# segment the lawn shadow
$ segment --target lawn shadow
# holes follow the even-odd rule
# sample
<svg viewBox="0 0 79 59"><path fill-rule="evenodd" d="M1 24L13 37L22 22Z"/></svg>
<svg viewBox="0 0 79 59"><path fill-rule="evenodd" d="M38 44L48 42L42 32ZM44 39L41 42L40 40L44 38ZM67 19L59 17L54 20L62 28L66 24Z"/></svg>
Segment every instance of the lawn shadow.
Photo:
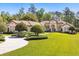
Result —
<svg viewBox="0 0 79 59"><path fill-rule="evenodd" d="M49 38L28 38L30 39L27 38L25 39L23 39L28 41L35 40L44 40Z"/></svg>

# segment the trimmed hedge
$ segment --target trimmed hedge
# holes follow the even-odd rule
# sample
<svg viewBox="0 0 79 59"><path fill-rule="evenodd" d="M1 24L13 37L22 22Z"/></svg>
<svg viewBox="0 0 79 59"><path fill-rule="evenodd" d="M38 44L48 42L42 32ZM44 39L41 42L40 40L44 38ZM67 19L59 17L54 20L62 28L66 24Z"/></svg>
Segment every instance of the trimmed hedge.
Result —
<svg viewBox="0 0 79 59"><path fill-rule="evenodd" d="M28 37L34 35L34 33L32 32L26 32L26 34Z"/></svg>
<svg viewBox="0 0 79 59"><path fill-rule="evenodd" d="M11 36L16 36L16 34L12 34Z"/></svg>
<svg viewBox="0 0 79 59"><path fill-rule="evenodd" d="M20 31L22 32L17 32L16 34L12 34L11 36L22 37L29 37L35 34L32 32Z"/></svg>
<svg viewBox="0 0 79 59"><path fill-rule="evenodd" d="M0 41L5 41L4 36L0 35Z"/></svg>
<svg viewBox="0 0 79 59"><path fill-rule="evenodd" d="M48 37L44 35L40 35L38 36L34 36L26 37L25 41L26 40L33 40L44 39L48 39Z"/></svg>
<svg viewBox="0 0 79 59"><path fill-rule="evenodd" d="M15 34L12 32L3 32L3 34Z"/></svg>
<svg viewBox="0 0 79 59"><path fill-rule="evenodd" d="M79 32L79 28L76 28L76 31Z"/></svg>
<svg viewBox="0 0 79 59"><path fill-rule="evenodd" d="M22 31L20 32L19 32L15 35L18 37L25 37L26 33L27 32Z"/></svg>

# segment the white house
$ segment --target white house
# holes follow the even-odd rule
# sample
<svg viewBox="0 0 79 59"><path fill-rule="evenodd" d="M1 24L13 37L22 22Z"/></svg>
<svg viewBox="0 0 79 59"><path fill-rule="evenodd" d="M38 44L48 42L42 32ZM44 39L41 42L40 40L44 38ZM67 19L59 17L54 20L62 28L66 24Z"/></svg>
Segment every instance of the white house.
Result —
<svg viewBox="0 0 79 59"><path fill-rule="evenodd" d="M30 21L26 21L22 20L21 21L13 20L12 21L8 23L8 31L10 32L14 32L15 30L16 25L19 23L24 22L22 23L27 24L24 26L27 26L29 32L31 28L31 27L35 25L36 24L40 24L45 28L45 32L46 31L56 32L55 31L68 32L69 31L69 27L72 26L72 25L64 21L60 20L55 20L47 21L43 21L39 23L39 22Z"/></svg>
<svg viewBox="0 0 79 59"><path fill-rule="evenodd" d="M52 32L55 31L68 32L69 32L69 27L72 26L72 25L64 21L60 20L56 21L58 20L51 20L50 22L48 21L43 21L41 22L42 26L44 26L45 27L45 31L49 31L48 30ZM46 24L49 26L46 28L45 24Z"/></svg>

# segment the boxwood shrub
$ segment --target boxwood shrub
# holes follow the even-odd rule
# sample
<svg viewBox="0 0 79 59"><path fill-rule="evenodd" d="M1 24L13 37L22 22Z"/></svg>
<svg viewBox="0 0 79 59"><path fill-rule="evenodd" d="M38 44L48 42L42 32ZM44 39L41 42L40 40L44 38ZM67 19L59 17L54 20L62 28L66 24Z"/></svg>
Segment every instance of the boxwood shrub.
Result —
<svg viewBox="0 0 79 59"><path fill-rule="evenodd" d="M0 41L5 41L4 36L0 35Z"/></svg>
<svg viewBox="0 0 79 59"><path fill-rule="evenodd" d="M44 39L48 39L48 37L44 35L40 35L38 36L34 36L26 37L25 41L26 40L35 40Z"/></svg>
<svg viewBox="0 0 79 59"><path fill-rule="evenodd" d="M19 37L25 37L26 33L27 32L21 31L17 33L16 36Z"/></svg>

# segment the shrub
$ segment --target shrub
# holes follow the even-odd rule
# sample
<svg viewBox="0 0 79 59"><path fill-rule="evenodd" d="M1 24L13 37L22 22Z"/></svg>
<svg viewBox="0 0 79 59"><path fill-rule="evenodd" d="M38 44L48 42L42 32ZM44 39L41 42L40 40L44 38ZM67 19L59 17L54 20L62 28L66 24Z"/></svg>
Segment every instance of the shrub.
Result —
<svg viewBox="0 0 79 59"><path fill-rule="evenodd" d="M44 39L48 39L48 37L44 35L40 35L38 36L34 36L26 37L25 41L26 40L33 40Z"/></svg>
<svg viewBox="0 0 79 59"><path fill-rule="evenodd" d="M79 28L74 29L78 32L79 32Z"/></svg>
<svg viewBox="0 0 79 59"><path fill-rule="evenodd" d="M29 37L35 34L32 32L26 32L27 37Z"/></svg>
<svg viewBox="0 0 79 59"><path fill-rule="evenodd" d="M68 33L72 34L76 34L76 29L73 27L71 27L69 28L70 32Z"/></svg>
<svg viewBox="0 0 79 59"><path fill-rule="evenodd" d="M18 32L16 36L19 37L25 37L26 36L26 32L22 31L20 32Z"/></svg>
<svg viewBox="0 0 79 59"><path fill-rule="evenodd" d="M3 32L3 34L14 34L14 32L10 32L6 31L8 32Z"/></svg>
<svg viewBox="0 0 79 59"><path fill-rule="evenodd" d="M42 26L40 25L35 25L31 28L31 32L32 32L36 33L34 34L38 36L40 34L38 33L43 33L44 31Z"/></svg>
<svg viewBox="0 0 79 59"><path fill-rule="evenodd" d="M21 23L17 24L15 28L16 31L27 31L27 28L26 23L25 25L22 21Z"/></svg>
<svg viewBox="0 0 79 59"><path fill-rule="evenodd" d="M0 41L5 41L4 36L0 35Z"/></svg>
<svg viewBox="0 0 79 59"><path fill-rule="evenodd" d="M16 34L12 34L11 36L16 36Z"/></svg>
<svg viewBox="0 0 79 59"><path fill-rule="evenodd" d="M69 30L74 31L76 29L74 27L70 27Z"/></svg>
<svg viewBox="0 0 79 59"><path fill-rule="evenodd" d="M1 24L0 22L0 32L7 32L7 28L6 24L2 22Z"/></svg>

